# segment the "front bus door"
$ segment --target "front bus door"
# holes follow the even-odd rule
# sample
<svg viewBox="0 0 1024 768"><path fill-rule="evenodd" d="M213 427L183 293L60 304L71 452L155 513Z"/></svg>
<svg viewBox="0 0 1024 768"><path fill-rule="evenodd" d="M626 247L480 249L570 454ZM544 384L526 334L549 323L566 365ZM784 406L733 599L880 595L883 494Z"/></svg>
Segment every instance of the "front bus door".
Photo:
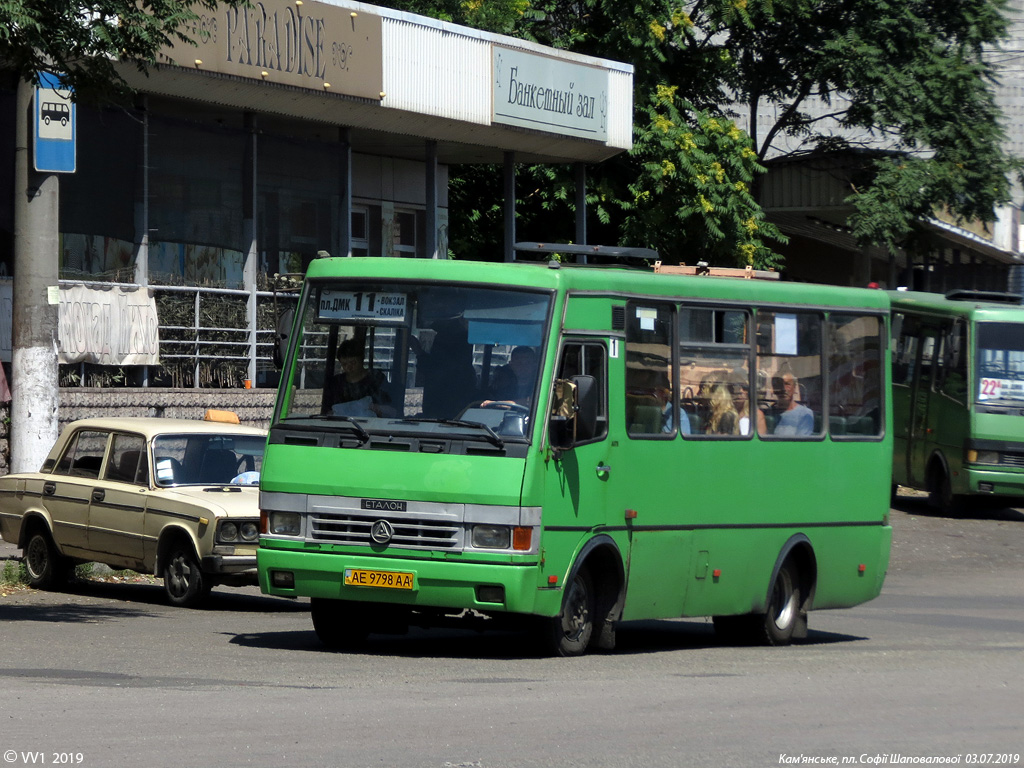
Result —
<svg viewBox="0 0 1024 768"><path fill-rule="evenodd" d="M907 448L908 475L912 484L924 488L927 483L927 462L935 443L934 427L930 419L930 414L933 384L940 353L940 331L937 326L921 324L917 332L917 354L915 362L916 370L912 385Z"/></svg>
<svg viewBox="0 0 1024 768"><path fill-rule="evenodd" d="M548 561L559 564L567 563L589 532L605 528L608 485L616 481L607 468L610 460L608 426L608 369L609 341L591 338L567 338L563 343L555 378L568 379L578 375L594 376L599 399L597 427L594 435L577 435L577 445L561 453L557 460L547 462L544 496L544 548Z"/></svg>

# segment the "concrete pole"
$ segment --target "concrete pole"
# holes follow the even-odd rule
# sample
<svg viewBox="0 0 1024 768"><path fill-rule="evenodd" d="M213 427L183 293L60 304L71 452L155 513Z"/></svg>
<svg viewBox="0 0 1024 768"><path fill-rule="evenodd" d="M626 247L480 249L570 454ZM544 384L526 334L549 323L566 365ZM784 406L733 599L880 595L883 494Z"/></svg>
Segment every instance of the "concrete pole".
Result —
<svg viewBox="0 0 1024 768"><path fill-rule="evenodd" d="M257 312L258 294L257 276L258 270L259 249L256 214L258 190L258 153L257 149L258 133L257 116L253 113L246 113L245 118L246 137L242 186L243 240L246 244L246 253L243 268L243 287L247 292L248 360L246 378L252 387L256 386L256 361L258 350L258 316Z"/></svg>
<svg viewBox="0 0 1024 768"><path fill-rule="evenodd" d="M504 261L511 262L516 260L514 245L516 241L516 198L515 194L516 184L515 152L509 151L504 153L504 201L503 205L504 221Z"/></svg>
<svg viewBox="0 0 1024 768"><path fill-rule="evenodd" d="M32 169L30 122L32 117L33 85L21 80L17 88L14 211L14 275L12 337L11 472L37 471L57 438L59 405L57 346L58 303L50 303L49 288L58 289L59 218L59 184L57 175L38 173Z"/></svg>
<svg viewBox="0 0 1024 768"><path fill-rule="evenodd" d="M351 130L347 127L340 127L338 131L339 159L339 176L338 181L340 197L339 218L339 242L338 249L330 255L335 256L352 257L352 155Z"/></svg>
<svg viewBox="0 0 1024 768"><path fill-rule="evenodd" d="M438 250L438 206L437 183L437 141L427 141L425 148L425 208L426 220L424 244L424 256L432 260L440 257Z"/></svg>

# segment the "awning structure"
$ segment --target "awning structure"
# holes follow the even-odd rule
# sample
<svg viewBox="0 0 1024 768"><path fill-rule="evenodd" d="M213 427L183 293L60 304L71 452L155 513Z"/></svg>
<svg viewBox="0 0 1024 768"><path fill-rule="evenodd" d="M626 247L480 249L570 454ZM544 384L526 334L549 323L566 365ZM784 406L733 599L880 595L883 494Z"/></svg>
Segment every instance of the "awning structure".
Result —
<svg viewBox="0 0 1024 768"><path fill-rule="evenodd" d="M424 142L435 142L438 163L500 163L510 151L519 163L597 163L632 147L633 66L577 54L367 4L324 0L298 4L277 0L265 0L249 9L222 9L199 25L200 46L168 48L148 77L125 65L119 70L132 87L147 95L260 113L262 122L272 115L308 124L310 131L327 126L345 127L354 151L422 160Z"/></svg>
<svg viewBox="0 0 1024 768"><path fill-rule="evenodd" d="M938 216L918 221L920 233L913 254L902 251L892 254L882 247L860 247L847 223L855 209L845 200L852 192L851 179L853 172L863 165L863 154L854 152L803 156L768 163L769 171L761 181L761 199L767 218L790 238L790 243L778 249L786 256L791 278L822 281L821 270L831 271L834 281L845 279L856 285L872 281L888 284L905 284L911 281L910 272L927 272L929 281L952 287L984 287L980 285L957 285L959 281L981 279L984 285L1005 280L1008 267L1024 263L1017 237L1019 215L1016 209L1001 210L999 220L991 223L958 224Z"/></svg>

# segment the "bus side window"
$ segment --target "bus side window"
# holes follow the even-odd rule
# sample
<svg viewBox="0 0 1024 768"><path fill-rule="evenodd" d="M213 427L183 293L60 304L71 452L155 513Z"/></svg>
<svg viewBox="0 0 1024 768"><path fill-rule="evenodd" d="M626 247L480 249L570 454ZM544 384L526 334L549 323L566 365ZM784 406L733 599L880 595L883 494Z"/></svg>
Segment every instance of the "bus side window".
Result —
<svg viewBox="0 0 1024 768"><path fill-rule="evenodd" d="M724 437L749 437L754 431L765 432L764 413L757 407L756 386L752 387L750 366L752 337L749 311L733 308L692 307L684 304L679 310L679 360L678 383L680 398L680 423L685 434Z"/></svg>
<svg viewBox="0 0 1024 768"><path fill-rule="evenodd" d="M787 438L813 437L823 434L822 328L823 324L820 312L777 312L761 310L757 314L758 346L757 370L765 375L768 384L764 410L768 435Z"/></svg>
<svg viewBox="0 0 1024 768"><path fill-rule="evenodd" d="M604 344L589 342L568 342L563 345L562 357L559 363L557 378L568 379L578 375L588 375L594 377L597 383L599 394L598 416L596 433L591 436L578 435L578 443L603 439L608 433L607 362L607 354Z"/></svg>
<svg viewBox="0 0 1024 768"><path fill-rule="evenodd" d="M943 364L944 374L941 389L944 394L961 403L966 403L967 395L967 336L966 325L963 321L957 319L945 337L944 345Z"/></svg>
<svg viewBox="0 0 1024 768"><path fill-rule="evenodd" d="M828 320L829 356L829 429L833 437L875 437L881 434L883 394L881 382L886 341L881 337L885 327L881 317L834 314Z"/></svg>
<svg viewBox="0 0 1024 768"><path fill-rule="evenodd" d="M673 396L670 378L675 310L672 305L649 301L628 303L626 308L625 375L625 411L627 434L631 437L669 437L675 433L674 427L666 428L666 416L671 413L679 399Z"/></svg>

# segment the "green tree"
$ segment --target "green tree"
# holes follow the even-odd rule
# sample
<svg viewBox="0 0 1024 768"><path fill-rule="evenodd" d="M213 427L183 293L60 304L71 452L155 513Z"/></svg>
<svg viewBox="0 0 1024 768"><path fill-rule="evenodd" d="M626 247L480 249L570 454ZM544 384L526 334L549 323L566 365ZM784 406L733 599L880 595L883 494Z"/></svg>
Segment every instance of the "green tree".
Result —
<svg viewBox="0 0 1024 768"><path fill-rule="evenodd" d="M693 263L701 261L719 265L752 265L762 268L779 267L779 259L765 240L784 240L775 226L766 221L750 190L756 175L762 171L748 136L732 122L677 99L675 86L658 88L646 112L647 122L636 125L636 144L631 154L640 171L629 185L632 199L620 202L624 215L622 230L628 242L640 241L658 250L664 261Z"/></svg>
<svg viewBox="0 0 1024 768"><path fill-rule="evenodd" d="M685 30L689 47L717 50L724 89L749 127L760 158L808 152L864 149L848 201L856 209L849 222L862 243L897 248L913 236L917 222L941 208L964 220L993 221L993 208L1009 199L1010 179L1021 166L1002 149L1003 134L993 92L994 75L986 55L1006 34L1005 0L784 0L748 6L741 24L704 5ZM774 118L759 123L766 113Z"/></svg>
<svg viewBox="0 0 1024 768"><path fill-rule="evenodd" d="M220 4L231 6L243 5L246 0L194 0L188 3L177 0L81 0L75 2L60 2L53 0L0 0L0 71L9 77L36 83L39 70L63 73L65 83L74 89L76 98L95 100L111 99L128 94L129 88L115 68L115 60L132 63L143 73L156 63L156 53L171 42L191 43L195 23L203 10L213 10Z"/></svg>
<svg viewBox="0 0 1024 768"><path fill-rule="evenodd" d="M497 28L478 15L478 3L444 0L443 18L512 34L558 48L633 63L636 113L634 150L590 170L587 200L598 213L590 241L645 238L631 245L652 245L660 236L671 254L698 252L717 263L771 265L778 232L766 226L756 202L758 165L748 156L751 148L762 163L785 156L842 151L860 161L850 182L851 225L861 242L897 248L911 240L920 220L940 209L962 219L994 220L994 207L1008 199L1011 178L1022 166L1002 148L1003 135L993 94L993 73L986 56L1006 35L1005 0L629 0L533 0L529 6L507 0L501 3ZM572 229L571 173L557 168L521 168L518 228L540 240L568 239ZM489 178L501 169L453 174L452 242L491 242L502 187ZM724 170L723 182L710 191L702 181L715 161ZM391 5L432 15L441 4L418 0L414 7L399 0ZM688 134L701 154L684 157L679 152ZM750 132L750 145L732 132L731 121ZM697 220L709 203L713 214L702 227ZM677 88L670 106L662 96L664 87ZM744 222L757 223L756 242ZM663 235L671 221L677 238Z"/></svg>

